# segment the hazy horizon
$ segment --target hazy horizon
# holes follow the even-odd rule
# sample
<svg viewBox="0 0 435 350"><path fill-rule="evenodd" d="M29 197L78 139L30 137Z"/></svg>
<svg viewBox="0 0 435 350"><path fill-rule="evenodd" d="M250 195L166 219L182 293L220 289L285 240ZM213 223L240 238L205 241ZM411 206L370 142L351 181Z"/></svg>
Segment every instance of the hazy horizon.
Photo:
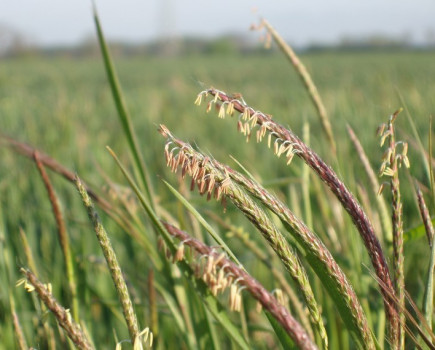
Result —
<svg viewBox="0 0 435 350"><path fill-rule="evenodd" d="M431 0L399 1L386 0L382 2L371 0L360 3L349 3L343 0L334 0L327 3L318 0L312 1L292 1L276 0L273 7L268 1L249 1L243 0L236 3L225 1L200 4L193 0L178 1L174 0L152 0L145 2L130 0L122 1L107 0L97 2L97 8L106 36L108 40L135 43L144 43L164 37L195 37L212 38L231 33L251 36L256 39L258 35L249 33L250 24L258 22L260 17L265 17L276 27L283 37L294 45L303 46L315 43L320 44L335 44L344 38L361 39L376 36L392 38L405 38L415 45L435 41L435 22L432 17L435 12L435 2ZM95 31L92 18L92 6L90 1L62 2L51 0L42 0L36 3L13 2L1 8L0 15L0 25L4 28L9 28L23 35L34 45L43 46L73 46L95 36Z"/></svg>

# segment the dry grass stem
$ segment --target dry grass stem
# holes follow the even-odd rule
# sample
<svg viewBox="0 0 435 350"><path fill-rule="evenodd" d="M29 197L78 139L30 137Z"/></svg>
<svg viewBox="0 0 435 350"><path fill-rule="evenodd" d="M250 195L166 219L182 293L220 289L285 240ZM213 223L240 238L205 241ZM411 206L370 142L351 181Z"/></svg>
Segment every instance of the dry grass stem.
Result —
<svg viewBox="0 0 435 350"><path fill-rule="evenodd" d="M14 328L15 336L16 339L18 344L18 348L21 350L27 350L28 346L18 317L15 307L15 302L11 293L10 293L9 297L10 303L11 312L12 320Z"/></svg>
<svg viewBox="0 0 435 350"><path fill-rule="evenodd" d="M72 313L75 321L78 322L79 318L79 309L77 295L77 290L73 263L68 236L65 223L58 199L50 180L40 159L38 152L34 151L34 159L41 177L45 186L51 204L57 227L57 231L59 240L63 254L67 275L69 290L72 302Z"/></svg>
<svg viewBox="0 0 435 350"><path fill-rule="evenodd" d="M34 158L34 154L38 152L38 157L41 164L62 176L70 182L74 183L75 179L75 174L69 170L57 161L46 154L27 144L16 140L7 136L0 134L0 142L8 146L13 150L18 153L31 159ZM94 192L89 186L85 185L87 191L92 199L100 206L108 210L112 209L111 204L103 198Z"/></svg>
<svg viewBox="0 0 435 350"><path fill-rule="evenodd" d="M22 273L25 275L27 282L31 285L25 284L27 290L30 291L35 290L38 296L51 312L53 313L59 324L66 332L68 336L79 349L89 350L93 348L78 324L74 322L68 310L62 307L52 295L47 286L41 283L31 271L23 269L21 269Z"/></svg>
<svg viewBox="0 0 435 350"><path fill-rule="evenodd" d="M433 227L431 218L427 207L421 190L417 182L416 185L416 190L419 208L423 223L425 227L425 230L429 246L430 247L432 247L433 243L434 233L434 227Z"/></svg>
<svg viewBox="0 0 435 350"><path fill-rule="evenodd" d="M75 174L54 159L44 153L29 145L6 136L0 134L0 141L11 148L11 149L20 154L31 159L33 158L35 153L38 153L39 160L43 166L48 168L64 178L71 183L75 183ZM87 192L97 205L101 208L123 229L139 242L142 242L141 232L140 234L137 229L119 208L111 204L102 196L98 194L88 185L84 184Z"/></svg>
<svg viewBox="0 0 435 350"><path fill-rule="evenodd" d="M300 349L318 349L316 347L306 332L283 305L256 280L243 269L237 266L222 253L217 252L212 248L193 238L184 232L165 222L165 226L169 233L200 254L202 259L207 260L204 267L198 266L197 270L198 274L209 286L214 293L223 292L226 288L230 289L230 307L235 310L241 301L241 293L243 289L247 290L264 308L272 314L274 318L278 321Z"/></svg>

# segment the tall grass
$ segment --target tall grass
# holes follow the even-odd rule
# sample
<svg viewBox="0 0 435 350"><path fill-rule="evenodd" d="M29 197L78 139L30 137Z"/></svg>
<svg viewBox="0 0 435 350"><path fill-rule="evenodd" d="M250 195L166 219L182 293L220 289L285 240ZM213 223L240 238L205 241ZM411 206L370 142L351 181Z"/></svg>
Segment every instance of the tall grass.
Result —
<svg viewBox="0 0 435 350"><path fill-rule="evenodd" d="M434 252L432 223L433 183L415 164L422 157L432 164L431 150L412 149L413 139L405 132L405 119L394 113L380 133L389 148L383 156L372 133L398 101L385 76L394 63L409 70L403 95L408 101L408 114L428 115L431 86L409 62L420 60L434 70L431 54L405 54L394 56L349 55L338 65L332 65L332 55L313 56L304 63L266 21L265 25L296 70L307 90L285 80L285 71L293 80L292 70L273 55L252 59L257 67L271 61L279 67L264 73L236 62L242 58L209 57L212 68L205 70L198 64L205 59L197 56L183 62L213 83L243 94L230 94L212 87L197 94L196 104L206 103L206 110L221 118L233 118L241 139L227 121L203 117L204 111L191 106L194 88L175 74L173 62L167 58L168 71L156 73L162 62L147 61L150 70L142 77L134 60L116 68L96 13L95 20L103 60L92 63L109 79L98 83L93 95L100 107L89 96L70 104L70 93L63 88L57 89L49 109L42 107L40 90L26 97L38 116L50 112L62 118L64 134L52 127L47 116L42 124L30 120L25 132L37 148L3 135L0 142L14 152L1 150L4 163L31 176L13 176L0 168L1 205L0 218L0 279L5 288L0 294L2 340L7 346L56 348L159 348L214 349L243 348L362 349L419 347L435 348L432 329ZM16 81L16 99L7 100L2 110L10 116L6 130L21 137L14 119L23 84L39 84L37 75ZM417 206L413 201L414 180L409 181L398 171L401 164L408 165L408 157L413 165L406 174L420 179ZM360 73L354 68L364 60L377 78L364 73L352 91L346 86ZM379 185L372 169L379 164L389 183ZM145 103L131 85L149 83ZM413 127L421 145L426 123L417 121ZM84 122L100 132L90 135L74 128ZM258 82L279 70L270 89ZM380 118L346 120L345 115L363 116L364 111ZM343 119L353 126L348 128L356 153L350 146ZM34 168L17 157L19 153L36 162ZM70 117L73 112L87 117L75 124ZM23 272L25 289L13 287ZM155 84L166 73L169 83L165 86ZM307 117L312 111L312 102L321 119ZM234 153L232 166L224 163L228 153ZM397 142L396 134L409 141L409 156L407 143ZM384 188L383 198L375 197L378 187ZM65 185L53 174L59 174L71 184ZM222 69L228 61L239 69ZM326 83L338 85L333 94ZM69 77L71 86L77 84L74 75ZM157 137L156 123L165 141ZM253 139L265 145L244 142ZM108 152L98 153L108 143ZM183 140L194 138L197 145ZM164 165L177 175L170 176ZM415 255L432 257L416 260ZM298 136L303 124L304 138ZM50 85L44 93L53 92Z"/></svg>

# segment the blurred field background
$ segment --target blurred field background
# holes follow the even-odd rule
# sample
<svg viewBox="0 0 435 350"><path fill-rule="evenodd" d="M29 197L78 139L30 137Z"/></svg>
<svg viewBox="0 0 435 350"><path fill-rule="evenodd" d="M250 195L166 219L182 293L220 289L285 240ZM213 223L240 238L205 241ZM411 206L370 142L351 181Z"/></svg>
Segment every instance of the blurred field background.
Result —
<svg viewBox="0 0 435 350"><path fill-rule="evenodd" d="M375 133L376 127L401 106L404 110L397 119L398 138L410 142L410 174L429 187L419 143L428 151L429 117L435 113L435 53L430 50L412 50L403 48L343 50L318 50L302 52L300 57L310 72L328 111L338 147L338 163L332 156L314 108L298 77L281 53L260 48L248 53L220 48L210 53L186 53L179 55L140 54L130 55L117 54L116 46L112 46L115 64L126 101L159 205L179 219L186 216L180 204L175 200L160 179L165 179L177 187L179 183L166 167L163 155L164 140L157 132L158 124L165 124L179 137L190 142L222 162L238 168L229 155L234 157L267 188L276 193L302 218L307 218L301 178L305 165L298 159L290 165L272 156L264 144L248 143L237 132L235 123L208 115L203 107L197 108L193 103L198 93L209 85L228 92L241 93L249 105L267 113L302 137L304 125L309 126L309 144L323 158L329 161L338 174L364 204L375 203L375 194L369 189L367 177L346 132L347 123L355 130L376 170L381 163L382 151ZM96 190L110 198L106 184L108 180L125 190L126 183L119 169L105 148L108 144L127 166L131 165L125 137L121 130L101 58L97 52L92 55L76 56L56 53L51 55L26 54L0 59L0 133L35 146L78 174ZM53 294L67 301L62 253L58 246L53 215L43 185L33 162L18 155L6 147L0 147L0 284L9 287L13 292L27 340L41 339L41 320L35 317L32 300L23 289L14 289L13 284L20 278L19 267L28 265L19 231L27 236L41 279L53 284ZM88 303L80 309L92 338L102 348L113 346L112 329L121 340L128 337L117 303L117 299L98 246L75 188L60 177L50 175L64 211L77 271L80 300ZM348 218L337 214L337 207L320 184L310 189L312 226L324 238L331 229L338 237L325 240L363 300L376 311L382 304L369 271L370 262L362 248L358 249L357 235ZM106 216L101 215L129 283L139 318L147 319L145 296L136 290L144 290L150 263L140 247ZM423 279L429 254L425 236L408 241L405 247L408 291L421 304ZM204 214L211 210L225 221L252 233L252 226L230 207L226 215L218 203L206 201L195 193L191 195L191 203ZM410 177L402 173L405 231L421 224ZM241 259L268 288L273 289L274 283L267 270L237 241L229 239L229 243ZM0 288L0 339L7 349L14 345L14 339L8 303L8 289ZM170 313L162 305L161 334L167 348L178 345L182 336L172 331ZM146 221L130 193L131 204L141 221ZM213 223L224 237L227 229ZM320 289L317 296L328 307ZM49 345L40 342L41 349ZM319 201L322 195L327 203Z"/></svg>
<svg viewBox="0 0 435 350"><path fill-rule="evenodd" d="M310 123L311 145L323 158L330 159L318 118L306 92L302 87L298 77L280 52L265 52L261 54L235 54L188 55L183 57L114 57L125 96L147 163L161 177L165 171L161 161L162 139L156 131L159 123L165 124L183 138L197 143L199 147L222 161L231 162L228 155L233 155L262 178L271 181L292 176L292 167L288 168L267 155L268 150L252 141L249 146L238 136L234 126L207 115L204 110L193 105L197 93L210 85L223 90L242 94L247 103L274 116L301 136L303 123ZM79 173L86 173L88 178L97 184L101 182L101 171L116 175L115 166L105 150L107 144L122 155L126 148L100 57L80 59L60 57L47 58L38 57L3 60L0 69L2 78L1 97L2 132L37 147ZM404 138L414 140L410 120L416 127L425 147L427 143L429 117L434 109L435 86L431 78L435 72L435 54L431 52L361 52L306 53L302 58L311 73L328 110L337 139L339 159L346 160L343 164L344 176L354 174L361 170L346 132L347 123L357 132L375 168L380 162L381 151L375 133L377 126L390 114L402 106L406 111L400 115L398 127ZM34 167L26 160L22 160L3 148L2 184L6 188L11 188L6 183L22 179L24 187L20 192L27 193L28 175ZM420 177L424 176L423 166L415 166L410 170ZM365 181L362 172L355 180ZM257 168L257 162L268 165ZM160 181L155 177L154 182L157 187ZM413 159L419 160L419 155L413 155Z"/></svg>

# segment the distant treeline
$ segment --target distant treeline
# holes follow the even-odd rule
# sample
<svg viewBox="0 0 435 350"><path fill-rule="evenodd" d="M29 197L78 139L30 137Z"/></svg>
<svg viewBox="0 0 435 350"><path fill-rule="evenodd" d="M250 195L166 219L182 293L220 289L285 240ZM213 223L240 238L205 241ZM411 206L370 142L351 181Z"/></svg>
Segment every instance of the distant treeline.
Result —
<svg viewBox="0 0 435 350"><path fill-rule="evenodd" d="M272 45L271 49L266 50L263 43L251 40L243 36L232 35L212 39L194 38L182 38L164 39L146 43L109 42L112 54L119 57L140 56L171 56L204 55L259 54L266 55L278 50ZM386 51L409 50L435 50L435 43L418 46L404 39L393 39L380 36L361 40L343 39L335 45L314 44L303 47L295 47L298 52L313 52ZM95 39L90 39L74 46L39 47L27 41L17 40L4 47L0 47L0 57L41 56L53 57L58 56L63 56L75 58L99 56L99 48Z"/></svg>

